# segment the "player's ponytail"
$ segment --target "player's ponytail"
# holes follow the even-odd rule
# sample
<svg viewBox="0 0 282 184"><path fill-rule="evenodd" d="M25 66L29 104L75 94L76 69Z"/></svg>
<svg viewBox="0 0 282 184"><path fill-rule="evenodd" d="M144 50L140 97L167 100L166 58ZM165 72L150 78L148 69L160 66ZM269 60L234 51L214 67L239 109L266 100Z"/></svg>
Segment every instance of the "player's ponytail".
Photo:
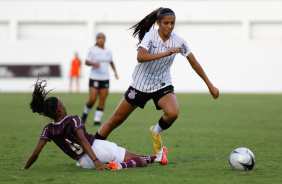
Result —
<svg viewBox="0 0 282 184"><path fill-rule="evenodd" d="M39 78L34 85L34 90L32 95L32 99L30 103L30 108L32 109L33 113L39 113L39 115L42 115L50 118L53 119L56 117L56 110L58 107L59 100L55 97L50 97L45 100L46 96L51 90L47 91L45 91L45 88L47 84L46 80L39 81Z"/></svg>
<svg viewBox="0 0 282 184"><path fill-rule="evenodd" d="M151 27L154 25L157 20L161 20L163 16L170 14L174 15L175 16L174 12L170 9L168 8L164 8L160 7L149 14L144 18L136 24L130 28L128 28L133 30L133 37L139 36L138 37L139 41L138 45L140 43L147 32L150 31Z"/></svg>

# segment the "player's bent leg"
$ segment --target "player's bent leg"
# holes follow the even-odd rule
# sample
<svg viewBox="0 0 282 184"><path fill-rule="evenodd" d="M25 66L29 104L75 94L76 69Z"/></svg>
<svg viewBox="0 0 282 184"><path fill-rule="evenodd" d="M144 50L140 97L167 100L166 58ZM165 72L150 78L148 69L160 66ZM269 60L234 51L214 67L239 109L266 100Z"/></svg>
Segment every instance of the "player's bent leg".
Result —
<svg viewBox="0 0 282 184"><path fill-rule="evenodd" d="M87 117L89 112L92 108L97 98L98 93L98 89L91 87L89 89L89 98L84 108L83 115L82 113L81 120L84 125L86 122Z"/></svg>
<svg viewBox="0 0 282 184"><path fill-rule="evenodd" d="M157 103L158 106L164 111L164 115L162 116L157 124L158 125L153 126L150 128L150 132L152 136L154 143L153 147L156 154L160 151L161 151L162 145L162 140L160 134L163 131L169 128L176 119L177 119L178 115L178 105L177 100L174 94L172 93L168 93L160 99Z"/></svg>
<svg viewBox="0 0 282 184"><path fill-rule="evenodd" d="M137 107L137 106L130 105L123 97L120 103L115 111L109 120L104 123L99 129L97 133L101 136L105 138L117 127L124 122L127 118Z"/></svg>
<svg viewBox="0 0 282 184"><path fill-rule="evenodd" d="M161 98L158 102L158 106L162 109L164 113L163 118L164 122L170 125L178 118L179 110L178 103L176 98L174 94L172 93L168 93L168 94Z"/></svg>
<svg viewBox="0 0 282 184"><path fill-rule="evenodd" d="M120 163L114 162L110 162L108 165L108 167L112 170L118 170L126 168L128 168L143 167L147 166L147 161L142 158L134 153L130 151L126 150L126 155L125 153L124 161Z"/></svg>
<svg viewBox="0 0 282 184"><path fill-rule="evenodd" d="M98 90L99 100L97 108L104 109L106 98L107 98L109 89L107 88L103 88Z"/></svg>
<svg viewBox="0 0 282 184"><path fill-rule="evenodd" d="M147 165L147 161L138 155L128 150L126 150L125 157L124 156L124 161L127 161L133 158L139 157L141 159L142 163L142 165L140 166L145 167Z"/></svg>
<svg viewBox="0 0 282 184"><path fill-rule="evenodd" d="M95 112L94 121L94 125L98 125L99 127L101 124L101 120L103 116L104 112L104 108L106 99L108 94L108 88L102 88L98 90L99 100L99 102L97 108Z"/></svg>
<svg viewBox="0 0 282 184"><path fill-rule="evenodd" d="M98 89L93 87L89 87L89 100L88 100L86 105L89 106L87 107L93 106L97 99L98 93Z"/></svg>

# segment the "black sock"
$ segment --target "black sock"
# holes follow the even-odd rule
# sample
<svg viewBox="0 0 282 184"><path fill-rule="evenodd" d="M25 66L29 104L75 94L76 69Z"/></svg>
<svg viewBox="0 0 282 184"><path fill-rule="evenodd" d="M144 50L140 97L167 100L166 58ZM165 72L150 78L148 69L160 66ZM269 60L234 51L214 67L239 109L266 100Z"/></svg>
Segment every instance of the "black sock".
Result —
<svg viewBox="0 0 282 184"><path fill-rule="evenodd" d="M163 117L161 117L158 123L159 123L159 126L164 130L168 129L171 125L170 125L165 122L164 123Z"/></svg>
<svg viewBox="0 0 282 184"><path fill-rule="evenodd" d="M95 139L106 140L107 138L108 137L104 137L99 134L98 131L97 131L95 135Z"/></svg>

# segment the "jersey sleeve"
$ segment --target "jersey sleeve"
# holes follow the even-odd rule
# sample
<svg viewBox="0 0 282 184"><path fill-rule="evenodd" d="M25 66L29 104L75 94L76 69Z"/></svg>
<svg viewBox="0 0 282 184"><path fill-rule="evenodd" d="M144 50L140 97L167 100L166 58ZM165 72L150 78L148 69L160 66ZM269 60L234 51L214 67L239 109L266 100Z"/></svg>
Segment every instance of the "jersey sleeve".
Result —
<svg viewBox="0 0 282 184"><path fill-rule="evenodd" d="M50 135L48 128L50 128L47 126L49 125L45 126L40 137L40 139L45 140L49 142L51 142L51 139L49 135Z"/></svg>
<svg viewBox="0 0 282 184"><path fill-rule="evenodd" d="M181 56L187 57L191 52L191 51L188 45L184 39L178 36L178 38L179 46L183 48L183 49L180 53L183 55Z"/></svg>
<svg viewBox="0 0 282 184"><path fill-rule="evenodd" d="M87 54L86 59L87 61L94 62L92 61L93 55L93 50L94 49L90 48Z"/></svg>
<svg viewBox="0 0 282 184"><path fill-rule="evenodd" d="M143 38L141 42L138 46L138 48L141 47L145 48L147 51L150 50L151 46L152 48L152 34L151 32L147 32Z"/></svg>
<svg viewBox="0 0 282 184"><path fill-rule="evenodd" d="M71 121L71 122L74 132L83 127L83 125L79 116L75 116Z"/></svg>

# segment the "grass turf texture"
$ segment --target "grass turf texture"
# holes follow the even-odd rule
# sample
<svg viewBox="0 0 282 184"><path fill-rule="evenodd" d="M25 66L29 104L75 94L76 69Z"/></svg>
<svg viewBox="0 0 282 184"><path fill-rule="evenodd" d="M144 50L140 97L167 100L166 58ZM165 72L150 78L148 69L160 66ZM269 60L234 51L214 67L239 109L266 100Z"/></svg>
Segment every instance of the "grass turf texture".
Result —
<svg viewBox="0 0 282 184"><path fill-rule="evenodd" d="M76 162L63 153L53 142L46 144L36 162L28 170L10 169L23 167L36 145L43 128L50 120L33 113L29 108L31 94L17 93L12 94L0 93L0 138L1 142L0 147L0 173L0 183L94 183L216 183L253 183L257 184L264 183L282 183L282 164L281 160L282 148L282 122L282 94L222 94L218 100L214 101L209 94L176 94L179 104L180 112L179 117L175 123L169 130L161 133L164 145L168 147L168 164L164 166L157 164L151 164L144 168L127 169L118 171L99 171L79 168L75 166ZM153 155L153 144L149 130L150 126L156 124L163 112L156 111L153 102L149 101L144 110L138 109L119 127L107 138L121 146L138 154ZM255 154L256 162L253 171L243 172L234 171L230 167L228 161L230 153L237 147L247 147ZM85 103L88 98L88 94L76 94L53 93L49 96L57 96L62 100L66 107L69 115L81 115ZM107 100L103 121L107 120L117 106L123 94L110 94ZM85 126L88 132L94 134L98 128L93 125L94 108L90 113Z"/></svg>

